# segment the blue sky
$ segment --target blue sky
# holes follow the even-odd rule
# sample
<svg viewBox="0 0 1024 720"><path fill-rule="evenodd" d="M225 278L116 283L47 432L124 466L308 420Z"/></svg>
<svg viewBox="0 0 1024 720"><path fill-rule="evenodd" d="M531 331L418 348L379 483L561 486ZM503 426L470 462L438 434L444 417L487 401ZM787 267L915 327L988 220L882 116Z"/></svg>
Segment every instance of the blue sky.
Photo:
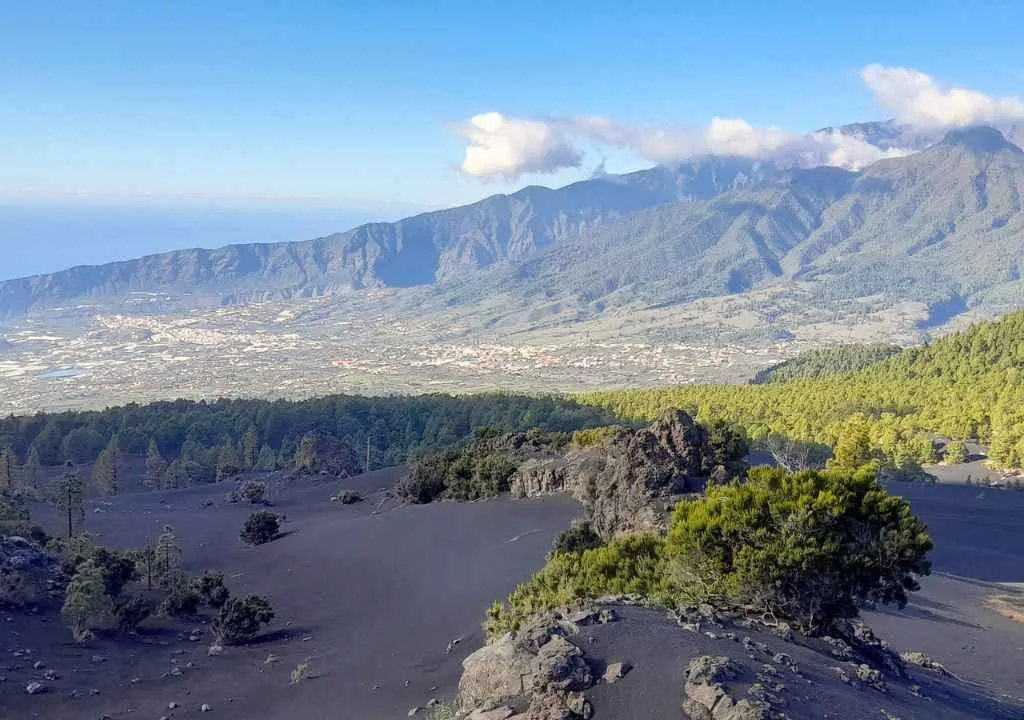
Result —
<svg viewBox="0 0 1024 720"><path fill-rule="evenodd" d="M684 126L703 129L715 117L743 119L754 128L772 127L794 132L893 114L859 75L869 63L918 69L944 84L975 89L998 99L1024 95L1024 60L1019 51L1024 4L1015 2L928 2L927 11L910 3L717 2L713 3L487 2L420 2L112 0L0 2L0 205L34 208L173 206L241 213L253 205L296 218L294 233L311 231L301 220L306 210L328 222L399 216L413 211L455 204L534 182L560 184L586 176L604 159L610 171L643 167L659 157L631 140L608 144L565 120L599 115L619 127ZM486 163L476 178L462 171L469 118L488 111L510 119L541 120L531 131L573 133L573 162ZM83 240L76 249L93 260L180 245L169 237L154 244L143 227L136 245L96 253ZM0 206L0 247L23 246L25 221L11 222ZM193 244L220 244L212 228L188 235ZM9 266L0 277L18 273L21 266Z"/></svg>

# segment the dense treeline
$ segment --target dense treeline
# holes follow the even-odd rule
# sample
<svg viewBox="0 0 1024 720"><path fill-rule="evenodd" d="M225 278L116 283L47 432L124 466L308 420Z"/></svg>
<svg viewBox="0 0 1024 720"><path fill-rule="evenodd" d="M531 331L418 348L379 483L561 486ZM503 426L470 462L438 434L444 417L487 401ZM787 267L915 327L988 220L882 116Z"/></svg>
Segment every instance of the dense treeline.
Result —
<svg viewBox="0 0 1024 720"><path fill-rule="evenodd" d="M77 464L92 462L112 446L122 453L147 454L147 475L166 478L170 472L175 481L212 479L219 470L270 469L290 464L304 434L315 431L338 438L357 450L363 463L368 445L373 468L405 462L409 457L451 447L471 437L481 426L506 431L534 428L551 431L571 431L579 428L607 424L613 420L605 410L552 396L531 396L493 393L467 396L429 395L406 397L376 397L335 396L301 401L230 400L157 402L145 405L132 404L99 411L13 416L0 420L0 448L5 448L5 463L54 465L68 461Z"/></svg>
<svg viewBox="0 0 1024 720"><path fill-rule="evenodd" d="M720 417L743 426L754 440L776 435L835 447L868 445L873 452L898 464L909 459L925 462L935 459L932 438L937 435L957 440L975 439L990 444L989 457L1001 467L1024 467L1024 312L1017 312L995 322L984 323L921 347L905 350L886 361L856 372L763 385L729 386L696 386L586 393L577 397L583 402L603 407L627 419L646 420L657 416L664 408L681 407L704 419Z"/></svg>
<svg viewBox="0 0 1024 720"><path fill-rule="evenodd" d="M766 384L821 377L834 374L852 372L866 368L886 360L902 350L899 346L883 344L852 344L835 347L808 350L788 360L757 372L752 380L752 384Z"/></svg>

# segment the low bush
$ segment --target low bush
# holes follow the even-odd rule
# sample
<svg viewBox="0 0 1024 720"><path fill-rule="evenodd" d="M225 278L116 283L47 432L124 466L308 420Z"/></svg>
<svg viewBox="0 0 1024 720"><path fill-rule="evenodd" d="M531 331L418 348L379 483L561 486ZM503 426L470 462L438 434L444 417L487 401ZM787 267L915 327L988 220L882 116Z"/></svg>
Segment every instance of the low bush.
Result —
<svg viewBox="0 0 1024 720"><path fill-rule="evenodd" d="M601 537L597 534L588 520L583 522L575 523L568 529L559 534L554 541L551 555L562 553L579 553L599 547L603 544Z"/></svg>
<svg viewBox="0 0 1024 720"><path fill-rule="evenodd" d="M227 498L228 502L258 505L266 504L265 496L266 490L266 483L249 479L244 481L235 488L228 494Z"/></svg>
<svg viewBox="0 0 1024 720"><path fill-rule="evenodd" d="M202 600L201 596L184 576L178 576L169 582L167 586L167 594L161 605L161 612L169 617L184 618L194 617L197 613Z"/></svg>
<svg viewBox="0 0 1024 720"><path fill-rule="evenodd" d="M607 426L581 429L574 432L571 437L571 445L575 448L580 449L602 445L605 441L617 435L626 429L621 426L616 426Z"/></svg>
<svg viewBox="0 0 1024 720"><path fill-rule="evenodd" d="M217 610L224 605L230 596L230 591L225 585L223 572L207 570L201 575L193 579L191 584L193 590L200 598L202 602Z"/></svg>
<svg viewBox="0 0 1024 720"><path fill-rule="evenodd" d="M250 515L246 521L240 534L241 539L248 544L257 545L268 543L278 536L280 529L280 520L278 515L269 511L257 511Z"/></svg>
<svg viewBox="0 0 1024 720"><path fill-rule="evenodd" d="M212 628L216 641L221 644L236 644L253 638L263 626L273 619L274 613L268 599L259 596L251 595L245 598L230 598L221 608L213 622Z"/></svg>
<svg viewBox="0 0 1024 720"><path fill-rule="evenodd" d="M877 483L872 467L859 472L802 472L794 474L762 467L751 471L748 482L710 488L705 498L677 504L665 545L674 592L687 599L720 598L790 621L809 634L826 629L834 620L855 615L861 602L892 603L902 607L907 601L907 592L918 589L917 578L931 570L925 554L933 547L924 525L912 514L908 502L886 493Z"/></svg>
<svg viewBox="0 0 1024 720"><path fill-rule="evenodd" d="M115 621L119 629L123 632L133 632L146 619L152 615L156 608L154 602L147 598L140 595L134 595L121 598L115 603L113 612Z"/></svg>
<svg viewBox="0 0 1024 720"><path fill-rule="evenodd" d="M345 505L358 503L364 501L364 496L359 492L352 490L345 489L340 491L336 496L332 497L332 501Z"/></svg>
<svg viewBox="0 0 1024 720"><path fill-rule="evenodd" d="M519 628L524 620L537 613L564 606L582 598L592 598L607 594L637 593L667 603L664 567L662 555L663 540L657 536L640 534L615 539L603 546L578 553L556 553L539 572L512 592L505 603L495 602L489 610L484 625L487 636L492 639Z"/></svg>

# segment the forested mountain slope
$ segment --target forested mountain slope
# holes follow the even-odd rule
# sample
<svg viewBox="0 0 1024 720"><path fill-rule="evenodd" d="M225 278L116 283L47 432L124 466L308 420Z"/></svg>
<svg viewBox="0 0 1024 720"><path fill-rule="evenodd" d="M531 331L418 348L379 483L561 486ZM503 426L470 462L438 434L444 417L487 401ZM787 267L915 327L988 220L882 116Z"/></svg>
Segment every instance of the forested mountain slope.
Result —
<svg viewBox="0 0 1024 720"><path fill-rule="evenodd" d="M726 386L684 386L672 388L589 393L579 396L582 402L596 404L629 419L651 419L667 408L676 407L697 411L700 418L722 417L743 426L754 439L773 434L834 447L844 439L855 441L861 437L880 453L895 462L934 460L931 439L934 435L955 439L977 439L990 444L990 459L1004 467L1024 467L1024 312L1017 312L995 322L979 324L966 331L943 338L928 346L905 350L886 361L856 372L764 385Z"/></svg>
<svg viewBox="0 0 1024 720"><path fill-rule="evenodd" d="M213 250L182 250L97 266L80 266L56 273L0 282L0 318L72 302L117 303L138 292L176 295L175 305L234 303L316 295L375 287L406 287L452 280L494 265L523 258L548 245L576 238L604 221L667 202L705 200L764 178L776 172L772 164L731 157L702 157L671 167L662 166L623 175L607 175L556 189L531 186L510 195L495 195L470 205L426 213L392 223L370 223L345 232L302 242L233 245Z"/></svg>
<svg viewBox="0 0 1024 720"><path fill-rule="evenodd" d="M855 344L815 349L806 351L795 357L758 372L752 380L752 384L764 384L819 377L840 373L856 371L883 361L899 352L901 348L893 345L879 344L871 344L863 345Z"/></svg>

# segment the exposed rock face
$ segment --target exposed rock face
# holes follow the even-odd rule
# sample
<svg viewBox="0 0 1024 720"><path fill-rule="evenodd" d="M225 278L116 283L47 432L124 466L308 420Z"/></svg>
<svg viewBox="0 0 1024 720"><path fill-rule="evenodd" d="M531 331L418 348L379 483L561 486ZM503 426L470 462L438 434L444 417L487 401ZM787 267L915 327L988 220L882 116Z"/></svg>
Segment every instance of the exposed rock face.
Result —
<svg viewBox="0 0 1024 720"><path fill-rule="evenodd" d="M18 536L0 537L0 606L21 607L37 603L44 599L53 587L59 573L58 563L51 557L42 552L26 539Z"/></svg>
<svg viewBox="0 0 1024 720"><path fill-rule="evenodd" d="M721 450L712 446L706 429L680 409L666 412L650 426L635 432L624 431L607 440L602 446L571 451L563 457L529 460L522 464L511 483L513 495L532 496L558 492L568 493L582 502L587 510L595 531L605 539L621 533L664 530L669 509L681 495L702 491L710 479L726 479L730 470L719 464Z"/></svg>
<svg viewBox="0 0 1024 720"><path fill-rule="evenodd" d="M297 473L309 475L326 475L336 478L343 478L358 474L361 470L359 459L355 451L347 444L330 435L314 431L303 435L295 454L295 469Z"/></svg>

